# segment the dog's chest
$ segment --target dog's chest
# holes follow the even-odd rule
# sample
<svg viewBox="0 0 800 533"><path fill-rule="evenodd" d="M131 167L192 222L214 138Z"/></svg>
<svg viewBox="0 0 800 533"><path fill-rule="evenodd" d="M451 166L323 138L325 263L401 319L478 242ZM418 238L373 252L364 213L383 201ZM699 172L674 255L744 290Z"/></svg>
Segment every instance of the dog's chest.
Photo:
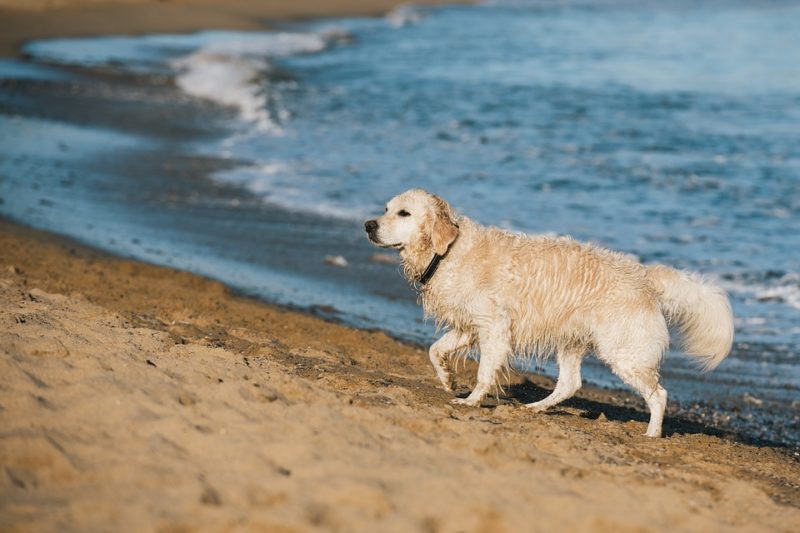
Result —
<svg viewBox="0 0 800 533"><path fill-rule="evenodd" d="M476 312L476 308L479 304L481 298L473 291L468 290L463 286L448 282L431 285L422 295L421 301L426 315L434 318L437 324L446 326L453 329L466 330L472 329Z"/></svg>

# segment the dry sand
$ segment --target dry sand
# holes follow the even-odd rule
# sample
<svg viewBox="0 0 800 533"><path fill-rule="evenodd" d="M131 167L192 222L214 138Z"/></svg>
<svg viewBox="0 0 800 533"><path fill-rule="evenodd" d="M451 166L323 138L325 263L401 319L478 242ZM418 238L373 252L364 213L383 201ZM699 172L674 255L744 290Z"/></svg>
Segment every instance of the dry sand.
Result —
<svg viewBox="0 0 800 533"><path fill-rule="evenodd" d="M232 295L221 284L184 273L119 259L35 231L0 222L0 528L4 530L192 530L197 529L387 531L667 530L793 530L800 521L800 466L789 451L747 445L704 434L702 428L678 425L667 439L645 439L645 413L629 408L630 396L586 388L579 398L548 414L535 415L519 407L519 398L541 398L553 384L547 379L515 380L515 397L481 408L451 408L449 395L437 389L425 352L376 332L359 331ZM458 377L465 393L475 371L471 366Z"/></svg>

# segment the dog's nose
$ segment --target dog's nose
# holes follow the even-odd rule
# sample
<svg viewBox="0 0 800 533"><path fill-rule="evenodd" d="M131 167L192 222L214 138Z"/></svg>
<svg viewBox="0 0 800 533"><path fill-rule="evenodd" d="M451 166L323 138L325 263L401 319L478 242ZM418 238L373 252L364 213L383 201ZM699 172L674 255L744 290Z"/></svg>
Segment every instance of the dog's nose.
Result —
<svg viewBox="0 0 800 533"><path fill-rule="evenodd" d="M368 233L371 233L378 229L378 224L376 220L369 220L365 222L365 228Z"/></svg>

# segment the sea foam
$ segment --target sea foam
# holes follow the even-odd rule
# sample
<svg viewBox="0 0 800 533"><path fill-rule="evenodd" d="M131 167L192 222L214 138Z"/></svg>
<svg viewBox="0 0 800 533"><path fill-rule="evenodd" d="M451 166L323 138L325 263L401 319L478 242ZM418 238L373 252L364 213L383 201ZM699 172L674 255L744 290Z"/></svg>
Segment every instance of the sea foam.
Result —
<svg viewBox="0 0 800 533"><path fill-rule="evenodd" d="M271 69L270 58L322 51L326 46L326 37L320 34L308 33L261 33L257 34L240 34L234 38L214 40L192 53L172 61L171 65L177 69L176 83L186 94L215 101L221 104L238 108L241 118L256 125L262 132L283 133L280 124L288 118L288 111L276 101L279 97L277 91L271 91L269 83L264 75Z"/></svg>
<svg viewBox="0 0 800 533"><path fill-rule="evenodd" d="M789 272L773 279L743 279L725 280L720 283L727 290L733 293L742 294L760 302L770 302L779 303L800 310L800 273Z"/></svg>
<svg viewBox="0 0 800 533"><path fill-rule="evenodd" d="M329 218L360 222L369 216L371 206L348 206L327 197L325 191L334 187L319 187L320 182L325 182L326 178L303 170L297 162L285 161L268 161L213 173L212 178L221 183L232 184L244 188L262 199L265 203L279 206L290 211L314 214ZM326 179L336 179L334 176Z"/></svg>

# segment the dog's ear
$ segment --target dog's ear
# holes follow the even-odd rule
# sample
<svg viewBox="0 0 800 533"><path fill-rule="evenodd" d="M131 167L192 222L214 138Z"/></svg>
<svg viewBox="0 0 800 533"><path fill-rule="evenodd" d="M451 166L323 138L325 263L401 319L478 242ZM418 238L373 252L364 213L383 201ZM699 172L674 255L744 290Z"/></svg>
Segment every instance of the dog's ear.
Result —
<svg viewBox="0 0 800 533"><path fill-rule="evenodd" d="M431 234L431 243L434 252L439 255L445 255L449 247L458 235L459 230L454 212L448 203L438 196L432 195L434 206L434 215Z"/></svg>

